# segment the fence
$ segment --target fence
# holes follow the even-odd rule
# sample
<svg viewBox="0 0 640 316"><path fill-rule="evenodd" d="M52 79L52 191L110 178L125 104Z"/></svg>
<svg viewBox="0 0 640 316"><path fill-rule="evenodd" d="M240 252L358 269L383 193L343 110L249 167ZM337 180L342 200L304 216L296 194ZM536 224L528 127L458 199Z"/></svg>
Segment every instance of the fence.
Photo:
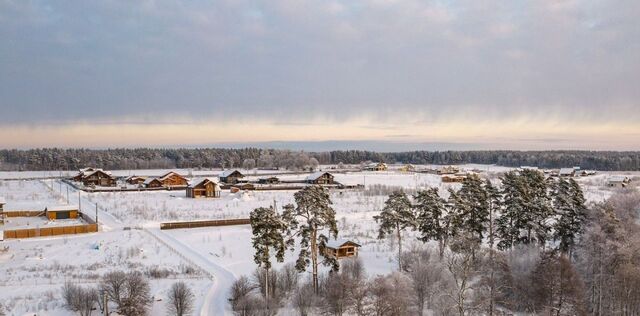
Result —
<svg viewBox="0 0 640 316"><path fill-rule="evenodd" d="M198 221L176 222L160 223L160 230L173 229L193 228L206 227L224 226L241 225L250 225L250 219L246 218L241 219L226 219L216 220Z"/></svg>
<svg viewBox="0 0 640 316"><path fill-rule="evenodd" d="M42 211L28 211L24 210L22 211L5 211L3 212L4 216L8 218L11 217L33 217L44 216L46 212Z"/></svg>
<svg viewBox="0 0 640 316"><path fill-rule="evenodd" d="M23 229L5 230L3 234L4 239L29 238L37 237L54 236L62 235L79 234L89 233L98 231L98 227L97 224L86 224L84 225L62 226L55 227L35 228Z"/></svg>

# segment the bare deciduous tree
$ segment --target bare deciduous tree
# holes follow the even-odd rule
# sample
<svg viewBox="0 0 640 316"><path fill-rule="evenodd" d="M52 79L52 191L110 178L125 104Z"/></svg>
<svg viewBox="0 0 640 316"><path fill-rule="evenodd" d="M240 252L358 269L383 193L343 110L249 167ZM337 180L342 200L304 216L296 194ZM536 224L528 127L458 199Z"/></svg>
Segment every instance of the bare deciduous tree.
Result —
<svg viewBox="0 0 640 316"><path fill-rule="evenodd" d="M194 306L194 295L191 290L184 282L180 281L173 284L169 291L168 296L168 304L167 308L170 315L183 316L191 314L193 310Z"/></svg>

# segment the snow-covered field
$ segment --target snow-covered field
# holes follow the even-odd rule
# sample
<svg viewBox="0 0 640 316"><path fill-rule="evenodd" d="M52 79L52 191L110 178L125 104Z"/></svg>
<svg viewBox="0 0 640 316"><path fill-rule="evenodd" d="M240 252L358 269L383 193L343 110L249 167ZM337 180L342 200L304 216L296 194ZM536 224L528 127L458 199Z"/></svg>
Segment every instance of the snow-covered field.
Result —
<svg viewBox="0 0 640 316"><path fill-rule="evenodd" d="M254 208L276 204L279 208L288 203L292 203L294 191L262 191L231 193L225 190L219 199L187 199L183 191L128 192L83 194L82 206L93 210L96 202L101 211L114 216L110 231L80 236L4 241L0 247L9 246L9 251L0 257L0 303L8 307L12 316L27 313L42 315L70 315L62 309L58 288L67 280L94 285L99 275L114 269L136 269L144 272L154 268L172 270L169 277L151 280L154 295L161 299L174 279L186 279L197 295L197 305L215 313L226 308L225 295L232 278L251 273L255 268L251 243L251 230L249 226L222 227L158 231L158 222L167 221L230 218L246 218ZM393 238L377 240L377 226L372 217L379 212L391 190L401 187L409 192L427 187L437 187L446 198L448 188L455 188L461 185L441 183L440 175L389 171L385 172L356 172L335 174L336 180L345 184L365 184L366 190L331 190L331 196L337 215L340 237L350 239L362 245L359 253L369 274L387 273L395 268L396 245ZM44 184L41 180L0 181L0 197L5 197L8 203L5 209L20 209L53 203L61 204L55 189L65 193L66 187L60 188L58 182ZM618 189L605 187L608 175L602 173L594 176L579 178L589 201L603 201ZM495 166L465 165L466 170L480 170L486 176L496 179L499 173L509 169ZM151 315L164 315L163 302L155 302ZM405 249L424 246L413 238L406 238ZM147 231L139 230L122 231L123 226L146 227ZM201 270L214 274L214 283L203 273L186 273ZM282 180L299 179L305 175L283 175ZM285 263L293 262L297 253L287 253ZM151 234L164 238L168 243L160 243ZM211 306L204 304L205 297L213 302ZM176 250L189 261L174 254Z"/></svg>

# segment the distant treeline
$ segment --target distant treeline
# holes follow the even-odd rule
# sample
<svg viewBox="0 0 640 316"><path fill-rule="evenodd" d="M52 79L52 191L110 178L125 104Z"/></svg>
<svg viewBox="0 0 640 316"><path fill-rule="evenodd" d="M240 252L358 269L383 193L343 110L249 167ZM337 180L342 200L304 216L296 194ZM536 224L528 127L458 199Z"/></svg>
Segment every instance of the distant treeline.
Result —
<svg viewBox="0 0 640 316"><path fill-rule="evenodd" d="M0 171L11 171L73 170L88 166L95 166L110 170L127 169L181 168L218 168L245 167L301 169L321 164L358 164L364 161L395 163L428 164L462 164L466 163L491 164L514 167L527 165L543 168L554 168L578 166L584 169L629 171L640 170L640 152L586 151L423 151L384 153L360 150L320 152L309 152L282 150L271 150L254 148L232 149L209 148L193 149L153 149L149 148L96 150L92 149L67 149L47 148L26 150L0 150Z"/></svg>

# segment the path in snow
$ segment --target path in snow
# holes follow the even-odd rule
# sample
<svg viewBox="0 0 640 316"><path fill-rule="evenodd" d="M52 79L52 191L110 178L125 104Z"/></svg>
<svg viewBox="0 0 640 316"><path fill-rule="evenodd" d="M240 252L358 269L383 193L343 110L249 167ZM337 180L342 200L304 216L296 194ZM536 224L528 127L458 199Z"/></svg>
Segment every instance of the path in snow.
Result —
<svg viewBox="0 0 640 316"><path fill-rule="evenodd" d="M201 269L213 279L213 284L206 296L200 309L199 316L211 316L232 314L226 309L227 303L227 295L226 291L229 289L236 278L230 271L212 262L188 246L158 228L145 228L144 230L148 232L181 256L187 261Z"/></svg>

